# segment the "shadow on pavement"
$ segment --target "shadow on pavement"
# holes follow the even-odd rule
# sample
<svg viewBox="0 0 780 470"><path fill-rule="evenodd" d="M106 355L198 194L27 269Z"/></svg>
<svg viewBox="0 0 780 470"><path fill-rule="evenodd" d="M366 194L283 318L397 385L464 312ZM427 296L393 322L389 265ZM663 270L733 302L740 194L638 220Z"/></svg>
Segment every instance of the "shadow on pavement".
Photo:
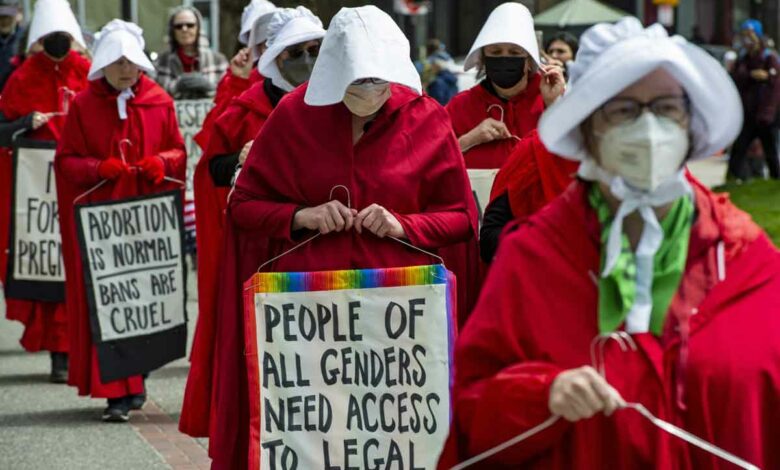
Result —
<svg viewBox="0 0 780 470"><path fill-rule="evenodd" d="M18 386L36 384L54 385L55 384L50 384L48 374L11 374L7 375L0 375L0 387L13 386ZM56 386L64 387L67 385L61 384L56 384Z"/></svg>
<svg viewBox="0 0 780 470"><path fill-rule="evenodd" d="M0 428L17 427L41 427L52 428L92 426L100 422L101 408L90 407L91 408L59 410L51 410L39 411L11 414L3 414Z"/></svg>

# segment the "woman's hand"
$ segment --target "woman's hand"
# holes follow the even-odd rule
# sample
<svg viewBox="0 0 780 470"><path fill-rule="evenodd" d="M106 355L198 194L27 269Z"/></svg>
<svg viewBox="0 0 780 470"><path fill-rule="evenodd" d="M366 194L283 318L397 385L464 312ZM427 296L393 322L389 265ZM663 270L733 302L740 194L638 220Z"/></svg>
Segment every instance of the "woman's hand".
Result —
<svg viewBox="0 0 780 470"><path fill-rule="evenodd" d="M405 238L406 235L402 225L392 213L383 207L377 204L372 204L358 213L355 222L355 228L357 232L362 234L363 228L380 238L387 236L398 238Z"/></svg>
<svg viewBox="0 0 780 470"><path fill-rule="evenodd" d="M354 209L350 209L337 200L334 200L327 203L314 207L301 209L295 215L293 221L293 230L307 229L317 231L321 234L327 234L333 232L339 232L349 230L353 227L358 212Z"/></svg>
<svg viewBox="0 0 780 470"><path fill-rule="evenodd" d="M566 89L566 82L564 76L562 67L555 65L546 65L548 66L543 66L541 70L543 75L540 87L540 90L546 107L551 106L557 99L563 95Z"/></svg>
<svg viewBox="0 0 780 470"><path fill-rule="evenodd" d="M511 134L506 125L502 122L492 118L487 118L473 129L459 138L459 142L462 153L475 146L501 139L511 138Z"/></svg>
<svg viewBox="0 0 780 470"><path fill-rule="evenodd" d="M618 392L600 375L590 365L575 369L571 369L560 373L552 383L549 396L549 409L552 414L563 417L567 420L573 422L590 418L599 412L603 412L608 417L616 410L626 404Z"/></svg>
<svg viewBox="0 0 780 470"><path fill-rule="evenodd" d="M50 114L45 114L40 112L34 111L32 119L32 129L37 130L48 122L51 116Z"/></svg>
<svg viewBox="0 0 780 470"><path fill-rule="evenodd" d="M240 153L238 159L240 165L244 164L248 156L248 155L253 143L252 139L245 144Z"/></svg>
<svg viewBox="0 0 780 470"><path fill-rule="evenodd" d="M248 79L252 69L252 63L249 48L243 48L230 60L230 69L233 75L241 78Z"/></svg>

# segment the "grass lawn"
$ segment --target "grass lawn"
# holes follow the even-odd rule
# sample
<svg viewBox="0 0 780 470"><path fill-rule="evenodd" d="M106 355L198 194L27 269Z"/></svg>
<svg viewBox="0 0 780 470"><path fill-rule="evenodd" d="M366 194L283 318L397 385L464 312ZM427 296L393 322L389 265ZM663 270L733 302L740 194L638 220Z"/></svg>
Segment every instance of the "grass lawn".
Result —
<svg viewBox="0 0 780 470"><path fill-rule="evenodd" d="M776 246L780 247L780 182L773 180L754 180L748 183L740 185L729 183L714 189L718 192L726 192L730 193L732 201L739 207L749 213L758 224L762 226L773 240Z"/></svg>

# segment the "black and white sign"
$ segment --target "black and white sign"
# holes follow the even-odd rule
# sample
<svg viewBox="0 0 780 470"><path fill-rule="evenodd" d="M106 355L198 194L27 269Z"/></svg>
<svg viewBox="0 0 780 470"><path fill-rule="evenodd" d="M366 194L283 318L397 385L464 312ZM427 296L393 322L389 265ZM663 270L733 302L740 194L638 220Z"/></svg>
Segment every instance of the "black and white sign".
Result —
<svg viewBox="0 0 780 470"><path fill-rule="evenodd" d="M195 167L202 154L202 150L194 140L194 136L200 131L207 114L213 108L214 104L212 99L201 99L197 100L176 100L175 105L177 120L181 134L185 144L187 155L187 162L186 179L187 183L186 190L187 200L193 200L193 178Z"/></svg>
<svg viewBox="0 0 780 470"><path fill-rule="evenodd" d="M56 187L54 173L54 158L56 145L54 142L25 139L17 139L14 151L14 183L9 248L8 272L5 290L6 297L20 299L57 302L64 300L64 287L65 275L62 257L62 247L59 223Z"/></svg>
<svg viewBox="0 0 780 470"><path fill-rule="evenodd" d="M181 193L173 191L146 196L91 204L77 207L76 216L81 254L84 264L84 275L93 339L98 348L98 356L102 381L106 382L150 371L185 355L186 339L186 283L183 256L183 226Z"/></svg>

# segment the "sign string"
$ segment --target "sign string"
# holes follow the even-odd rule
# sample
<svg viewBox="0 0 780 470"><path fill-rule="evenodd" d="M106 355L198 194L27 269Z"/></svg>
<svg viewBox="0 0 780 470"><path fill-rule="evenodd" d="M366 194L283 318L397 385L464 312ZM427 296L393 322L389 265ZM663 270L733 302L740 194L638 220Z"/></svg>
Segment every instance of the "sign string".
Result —
<svg viewBox="0 0 780 470"><path fill-rule="evenodd" d="M131 140L127 138L120 140L118 145L120 158L127 166L127 161L125 147L131 147L132 149L133 144ZM75 204L107 183L110 180L103 179L95 185L75 198L73 202ZM163 180L180 185L182 188L186 187L186 182L179 179L167 176L164 176ZM136 166L132 166L129 168L139 168Z"/></svg>
<svg viewBox="0 0 780 470"><path fill-rule="evenodd" d="M259 266L256 272L260 273L263 268L318 238L323 234L317 233L278 255L266 261ZM444 266L444 261L442 257L436 254L416 246L406 241L396 237L389 236L387 238L427 255L439 261ZM352 210L351 199L351 195L349 189L344 185L336 185L331 188L329 195L329 200L333 200L333 198L335 191L341 189L345 191L347 196L347 207ZM246 288L245 290L251 289L257 286L253 285Z"/></svg>

